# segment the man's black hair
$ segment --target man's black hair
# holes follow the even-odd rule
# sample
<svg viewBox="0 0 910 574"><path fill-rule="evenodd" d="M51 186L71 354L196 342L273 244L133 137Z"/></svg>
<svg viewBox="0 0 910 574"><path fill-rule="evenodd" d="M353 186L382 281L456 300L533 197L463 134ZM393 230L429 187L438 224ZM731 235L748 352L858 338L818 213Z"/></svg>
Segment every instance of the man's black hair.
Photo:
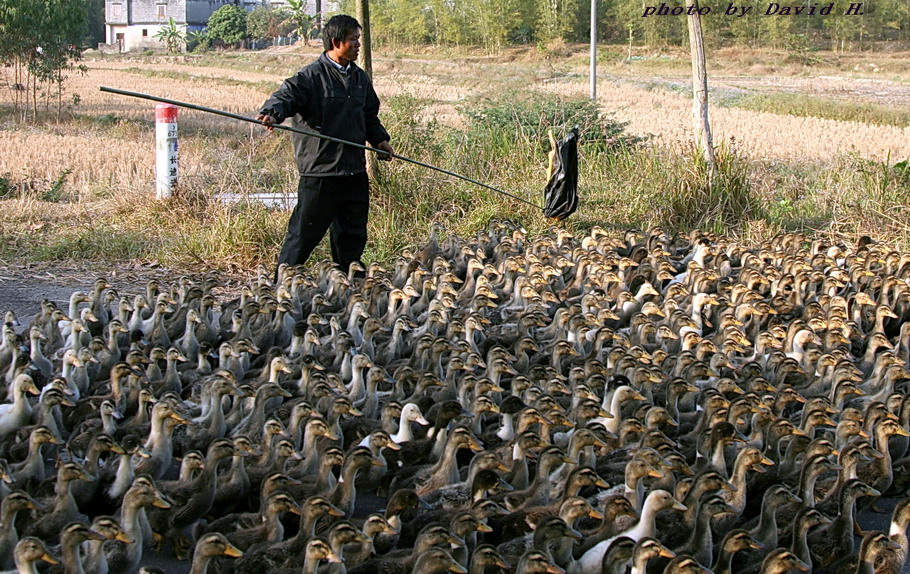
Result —
<svg viewBox="0 0 910 574"><path fill-rule="evenodd" d="M323 37L324 47L327 52L334 48L333 41L343 42L351 32L362 29L362 27L356 19L348 15L336 15L331 18L324 24L323 31Z"/></svg>

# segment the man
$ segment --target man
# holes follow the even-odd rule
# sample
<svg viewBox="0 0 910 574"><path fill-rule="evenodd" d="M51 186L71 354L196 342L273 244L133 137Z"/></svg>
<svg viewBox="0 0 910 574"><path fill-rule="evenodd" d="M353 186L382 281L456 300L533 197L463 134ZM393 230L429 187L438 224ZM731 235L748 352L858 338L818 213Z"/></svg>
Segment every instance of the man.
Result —
<svg viewBox="0 0 910 574"><path fill-rule="evenodd" d="M269 129L290 117L295 127L363 145L368 144L384 152L378 159L391 160L394 154L389 135L378 118L379 101L369 77L355 63L360 50L361 27L357 20L347 15L333 16L324 26L323 37L325 51L318 59L284 81L280 88L264 103L257 119ZM352 262L360 262L366 244L369 201L369 188L364 149L295 133L293 138L299 177L297 204L289 220L287 232L278 262L292 265L303 264L329 229L333 261L347 272Z"/></svg>

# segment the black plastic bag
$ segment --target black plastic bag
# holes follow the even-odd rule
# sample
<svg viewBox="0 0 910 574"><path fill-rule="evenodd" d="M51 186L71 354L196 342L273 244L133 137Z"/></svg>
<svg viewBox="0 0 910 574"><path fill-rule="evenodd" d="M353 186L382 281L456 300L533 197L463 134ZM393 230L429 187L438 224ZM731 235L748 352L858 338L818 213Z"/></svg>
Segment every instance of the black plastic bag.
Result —
<svg viewBox="0 0 910 574"><path fill-rule="evenodd" d="M560 142L555 142L551 133L551 139L555 148L551 153L550 177L545 190L544 201L544 215L557 221L565 219L577 209L578 203L577 187L578 179L578 153L577 149L578 137L578 127L571 130Z"/></svg>

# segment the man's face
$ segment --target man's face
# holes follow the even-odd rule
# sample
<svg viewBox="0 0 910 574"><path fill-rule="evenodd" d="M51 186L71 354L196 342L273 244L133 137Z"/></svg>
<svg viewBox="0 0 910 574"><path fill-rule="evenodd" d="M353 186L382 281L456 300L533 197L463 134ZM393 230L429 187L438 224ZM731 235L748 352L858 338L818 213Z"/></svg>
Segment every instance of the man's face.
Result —
<svg viewBox="0 0 910 574"><path fill-rule="evenodd" d="M345 65L349 62L356 61L359 54L361 34L361 29L356 29L348 34L343 41L339 42L333 39L334 48L333 52L336 57L336 61Z"/></svg>

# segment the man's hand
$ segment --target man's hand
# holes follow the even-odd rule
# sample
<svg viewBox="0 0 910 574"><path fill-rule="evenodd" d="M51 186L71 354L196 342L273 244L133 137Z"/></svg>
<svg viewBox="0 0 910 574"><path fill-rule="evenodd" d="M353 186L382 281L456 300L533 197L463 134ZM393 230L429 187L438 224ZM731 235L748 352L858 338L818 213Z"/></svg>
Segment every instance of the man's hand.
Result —
<svg viewBox="0 0 910 574"><path fill-rule="evenodd" d="M265 114L260 114L256 119L261 122L268 131L272 132L274 128L273 127L275 124L275 120L272 116Z"/></svg>
<svg viewBox="0 0 910 574"><path fill-rule="evenodd" d="M391 145L388 141L384 141L376 144L375 148L380 150L386 152L385 154L378 154L378 159L384 161L391 161L394 157L394 151Z"/></svg>

